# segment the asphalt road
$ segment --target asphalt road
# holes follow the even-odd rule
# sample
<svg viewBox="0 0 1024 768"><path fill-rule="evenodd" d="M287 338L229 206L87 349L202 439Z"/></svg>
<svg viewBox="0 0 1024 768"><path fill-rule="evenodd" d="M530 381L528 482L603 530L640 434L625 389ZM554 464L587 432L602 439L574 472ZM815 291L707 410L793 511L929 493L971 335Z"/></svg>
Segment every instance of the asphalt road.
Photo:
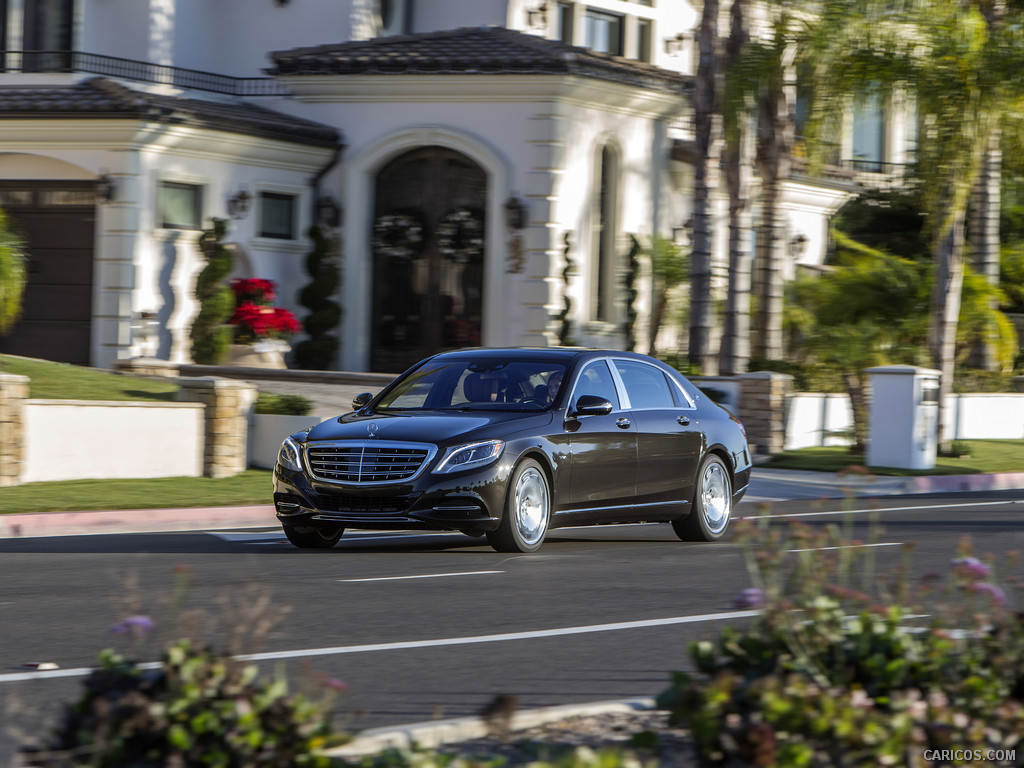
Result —
<svg viewBox="0 0 1024 768"><path fill-rule="evenodd" d="M268 674L283 665L295 683L323 675L345 681L350 689L339 701L340 722L359 729L475 713L496 694L516 694L522 708L656 695L666 686L671 670L688 670L687 641L709 637L722 622L746 620L733 606L733 597L751 582L736 538L710 545L680 543L666 524L555 530L538 554L496 554L483 541L456 534L350 532L334 551L297 551L276 530L0 539L0 765L8 765L19 737L12 729L38 733L76 693L98 650L113 645L155 660L164 639L193 626L207 636L225 638L234 629ZM847 540L871 540L872 519L881 525L873 548L880 572L897 565L910 542L915 573L946 573L961 537L970 534L977 555L1024 549L1024 495L1020 490L847 500L781 502L769 507L773 525L799 520L815 530L834 525ZM145 644L136 647L108 630L123 617L138 614L154 617L158 630ZM172 610L175 585L187 582L184 610ZM56 672L23 671L23 664L43 662L59 665ZM756 515L757 504L741 504L738 516Z"/></svg>

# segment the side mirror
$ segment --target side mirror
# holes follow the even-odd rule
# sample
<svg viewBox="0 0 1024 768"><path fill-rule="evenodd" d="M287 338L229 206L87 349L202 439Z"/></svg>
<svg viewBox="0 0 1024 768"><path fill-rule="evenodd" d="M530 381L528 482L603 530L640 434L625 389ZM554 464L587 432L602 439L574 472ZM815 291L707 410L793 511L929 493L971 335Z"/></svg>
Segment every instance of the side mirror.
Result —
<svg viewBox="0 0 1024 768"><path fill-rule="evenodd" d="M371 392L365 392L358 395L353 399L352 404L353 410L358 411L370 402L374 398Z"/></svg>
<svg viewBox="0 0 1024 768"><path fill-rule="evenodd" d="M569 415L574 416L601 415L609 415L613 410L613 406L611 402L604 398L594 395L581 395Z"/></svg>

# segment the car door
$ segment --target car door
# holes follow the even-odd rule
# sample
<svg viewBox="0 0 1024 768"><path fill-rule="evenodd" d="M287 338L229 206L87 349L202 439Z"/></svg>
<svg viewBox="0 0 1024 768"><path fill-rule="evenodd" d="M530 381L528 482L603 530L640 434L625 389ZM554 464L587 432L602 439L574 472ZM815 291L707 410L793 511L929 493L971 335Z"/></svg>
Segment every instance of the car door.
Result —
<svg viewBox="0 0 1024 768"><path fill-rule="evenodd" d="M639 361L617 358L612 362L625 391L629 416L636 424L638 447L636 504L638 512L646 512L648 519L676 517L692 500L694 480L703 443L694 407L681 392L675 391L664 372L655 366Z"/></svg>
<svg viewBox="0 0 1024 768"><path fill-rule="evenodd" d="M601 359L587 363L576 375L567 408L564 429L568 439L571 475L568 502L561 507L560 515L583 522L597 522L621 519L632 506L636 486L637 432L630 416L623 408L613 377L606 361ZM612 412L606 415L572 415L574 405L582 395L594 395L612 402Z"/></svg>

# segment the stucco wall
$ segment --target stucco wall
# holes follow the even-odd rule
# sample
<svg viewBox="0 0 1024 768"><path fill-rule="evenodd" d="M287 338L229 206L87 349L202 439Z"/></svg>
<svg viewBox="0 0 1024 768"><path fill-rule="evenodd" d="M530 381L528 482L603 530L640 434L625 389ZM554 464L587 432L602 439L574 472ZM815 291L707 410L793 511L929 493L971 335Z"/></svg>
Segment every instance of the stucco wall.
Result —
<svg viewBox="0 0 1024 768"><path fill-rule="evenodd" d="M23 414L24 449L22 482L89 479L201 476L203 472L204 406L192 403L166 404L29 399L24 401Z"/></svg>

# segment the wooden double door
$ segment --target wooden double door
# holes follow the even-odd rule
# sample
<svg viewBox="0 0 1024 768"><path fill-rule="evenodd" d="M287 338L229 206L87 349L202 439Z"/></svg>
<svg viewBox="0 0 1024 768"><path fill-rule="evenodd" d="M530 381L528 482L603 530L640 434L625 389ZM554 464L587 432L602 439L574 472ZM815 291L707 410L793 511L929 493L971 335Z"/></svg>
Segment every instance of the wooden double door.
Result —
<svg viewBox="0 0 1024 768"><path fill-rule="evenodd" d="M436 352L481 344L484 273L486 192L487 178L483 169L464 155L443 147L423 147L394 158L377 176L372 238L373 274L371 363L373 371L400 372L415 362Z"/></svg>

